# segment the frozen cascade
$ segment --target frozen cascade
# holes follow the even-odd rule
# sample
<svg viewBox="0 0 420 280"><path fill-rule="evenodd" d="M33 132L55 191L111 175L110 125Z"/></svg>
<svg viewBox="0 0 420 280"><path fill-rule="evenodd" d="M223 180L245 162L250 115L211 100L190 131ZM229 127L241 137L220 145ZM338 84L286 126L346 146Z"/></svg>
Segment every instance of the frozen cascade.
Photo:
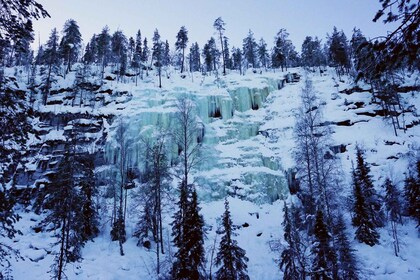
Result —
<svg viewBox="0 0 420 280"><path fill-rule="evenodd" d="M263 120L255 117L258 110L263 110L264 104L269 94L277 89L277 80L266 79L260 87L248 87L242 86L230 88L203 87L203 91L191 91L181 87L177 87L170 90L144 89L133 92L133 98L121 113L123 122L127 125L126 141L128 145L129 153L127 160L127 168L134 167L144 170L144 142L153 141L157 129L164 130L176 129L176 99L182 96L186 96L195 102L198 126L195 139L203 144L201 151L201 161L194 175L201 197L206 200L220 199L228 193L261 203L275 200L288 192L279 160L265 156L259 147L261 139L258 135L260 125ZM114 121L110 129L105 155L107 161L110 165L119 163L119 144L116 137L117 127L121 121ZM168 136L168 161L176 165L179 151L176 143ZM109 168L106 176L119 176ZM247 141L252 141L252 147L248 147Z"/></svg>

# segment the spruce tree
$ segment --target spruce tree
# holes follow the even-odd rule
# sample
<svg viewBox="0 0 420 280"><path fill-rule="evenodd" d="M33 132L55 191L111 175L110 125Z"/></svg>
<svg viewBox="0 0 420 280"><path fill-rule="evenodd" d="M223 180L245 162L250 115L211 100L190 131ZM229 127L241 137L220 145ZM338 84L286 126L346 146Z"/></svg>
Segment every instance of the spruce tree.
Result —
<svg viewBox="0 0 420 280"><path fill-rule="evenodd" d="M397 223L402 223L401 214L401 206L400 208L401 203L398 192L397 188L393 182L387 177L383 186L386 192L385 199L385 204L388 214L388 219L391 224L391 230L393 239L394 251L394 255L398 256L400 248L399 243L399 239L397 227Z"/></svg>
<svg viewBox="0 0 420 280"><path fill-rule="evenodd" d="M321 280L333 279L334 275L334 266L336 262L336 256L334 251L331 245L331 236L324 221L324 216L322 211L318 210L316 214L314 229L314 233L315 243L311 251L314 256L312 264L311 279L323 279Z"/></svg>
<svg viewBox="0 0 420 280"><path fill-rule="evenodd" d="M43 97L42 96L43 105L47 105L47 99L52 85L54 81L54 77L53 74L58 72L59 62L59 58L58 41L59 39L57 30L54 28L51 32L43 53L43 57L42 59L45 63L47 68L42 71L42 84L41 88Z"/></svg>
<svg viewBox="0 0 420 280"><path fill-rule="evenodd" d="M184 64L185 54L185 50L187 46L188 40L188 32L184 25L182 26L179 31L177 35L177 40L175 44L176 50L181 53L182 60L181 61L181 73L185 72L184 71Z"/></svg>
<svg viewBox="0 0 420 280"><path fill-rule="evenodd" d="M204 233L203 229L204 223L203 217L199 213L200 208L199 207L195 187L191 185L187 187L183 184L181 184L180 202L178 202L179 210L174 214L173 231L173 241L178 250L175 254L175 261L172 268L172 279L204 279L204 263L205 259L204 242Z"/></svg>
<svg viewBox="0 0 420 280"><path fill-rule="evenodd" d="M336 27L334 27L332 35L328 37L329 41L328 43L329 51L329 59L331 63L330 67L331 66L336 67L337 75L342 75L348 72L350 66L349 49L347 39L343 31L338 31Z"/></svg>
<svg viewBox="0 0 420 280"><path fill-rule="evenodd" d="M220 17L218 17L215 21L213 25L213 26L217 31L219 33L219 37L222 51L220 52L224 55L222 55L223 63L223 75L226 75L226 62L227 64L226 56L226 52L228 52L227 45L228 44L224 44L223 39L224 36L223 35L225 30L224 26L226 25L222 18Z"/></svg>
<svg viewBox="0 0 420 280"><path fill-rule="evenodd" d="M269 57L267 47L267 45L263 38L261 38L258 47L258 58L260 62L260 65L265 69L267 68L268 64Z"/></svg>
<svg viewBox="0 0 420 280"><path fill-rule="evenodd" d="M86 241L96 236L98 232L95 208L93 204L93 197L95 188L93 178L93 159L89 159L91 156L84 157L76 153L76 147L72 139L67 145L63 158L54 172L48 175L49 182L39 194L38 201L42 202L41 208L49 210L47 216L42 220L41 225L44 230L54 230L57 238L58 252L56 252L56 258L51 270L54 278L61 279L66 278L64 273L66 264L80 260L81 256L81 249L84 245Z"/></svg>
<svg viewBox="0 0 420 280"><path fill-rule="evenodd" d="M193 72L200 71L201 66L200 55L200 49L198 44L197 42L193 44L192 45L190 48L190 53L189 57L190 63L190 71Z"/></svg>
<svg viewBox="0 0 420 280"><path fill-rule="evenodd" d="M243 40L243 53L245 60L246 58L247 64L246 66L247 68L251 65L252 68L255 68L257 65L257 56L258 46L255 40L253 32L249 29L248 36L244 39Z"/></svg>
<svg viewBox="0 0 420 280"><path fill-rule="evenodd" d="M353 172L353 194L354 198L353 213L353 218L352 220L353 226L357 227L356 232L356 239L360 242L366 243L367 245L372 246L379 243L379 235L374 224L372 214L366 200L365 195L362 189L361 183L358 179L354 170Z"/></svg>
<svg viewBox="0 0 420 280"><path fill-rule="evenodd" d="M337 275L339 279L358 280L359 278L359 270L355 253L355 250L351 248L351 244L348 238L346 231L346 226L342 215L340 214L337 218L334 224L334 248L336 252L337 256Z"/></svg>
<svg viewBox="0 0 420 280"><path fill-rule="evenodd" d="M407 203L407 214L412 217L417 221L417 227L420 228L420 160L418 160L416 164L416 169L417 177L411 174L407 177L405 181L404 194L405 199Z"/></svg>
<svg viewBox="0 0 420 280"><path fill-rule="evenodd" d="M284 219L282 223L284 231L284 238L287 243L287 247L283 250L281 254L280 267L283 271L283 279L288 280L296 280L305 279L305 271L304 262L302 261L303 257L301 247L301 243L298 226L297 227L298 221L296 221L297 216L294 212L298 210L292 205L291 209L289 209L285 202L284 207Z"/></svg>
<svg viewBox="0 0 420 280"><path fill-rule="evenodd" d="M363 151L358 146L356 153L356 159L357 163L354 175L355 179L359 183L365 199L366 201L366 207L368 208L369 216L375 226L378 227L383 226L384 222L384 215L381 209L381 200L377 193L373 184L372 177L370 173L370 168L365 161Z"/></svg>
<svg viewBox="0 0 420 280"><path fill-rule="evenodd" d="M60 55L63 60L67 65L65 73L68 73L71 69L72 64L77 60L79 52L81 47L82 37L80 32L79 27L76 21L72 19L66 20L63 30L63 36L60 43L59 49Z"/></svg>
<svg viewBox="0 0 420 280"><path fill-rule="evenodd" d="M248 259L244 250L238 246L237 241L232 238L235 236L229 209L229 204L227 198L225 200L225 211L222 217L222 225L223 227L221 231L222 237L219 246L219 250L216 257L215 261L215 265L220 267L216 274L216 279L221 280L234 280L238 279L243 280L249 279L247 272L247 265Z"/></svg>

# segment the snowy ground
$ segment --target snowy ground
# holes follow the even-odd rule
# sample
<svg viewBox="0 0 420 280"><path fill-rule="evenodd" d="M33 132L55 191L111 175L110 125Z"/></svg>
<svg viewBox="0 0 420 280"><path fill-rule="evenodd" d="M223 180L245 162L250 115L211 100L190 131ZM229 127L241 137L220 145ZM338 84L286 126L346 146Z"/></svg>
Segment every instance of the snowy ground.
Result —
<svg viewBox="0 0 420 280"><path fill-rule="evenodd" d="M354 126L331 126L334 131L332 136L336 145L346 144L346 152L338 154L348 183L352 160L354 161L356 143L366 150L366 162L373 164L372 173L376 184L380 185L386 176L391 176L401 189L410 160L409 152L414 147L419 147L420 126L414 126L396 137L390 124L381 118L355 114L359 112L373 112L376 107L370 103L369 92L347 94L339 92L354 85L347 80L340 82L331 69L324 75L306 73L300 69L291 69L303 76L299 82L288 84L281 90L274 88L275 81L283 77L284 73L248 73L244 76L233 73L215 83L214 77L190 76L182 80L178 74L172 74L170 79L163 79L163 89L157 89L155 76L140 85L110 83L108 87L129 91L133 97L121 97L121 103L115 102L96 110L102 113L125 115L134 120L145 112L152 111L160 114L173 112L173 103L177 94L187 92L197 99L213 96L229 97L228 90L233 91L238 88L272 88L262 107L257 110L235 111L234 117L227 119L212 119L205 121L207 129L215 140L209 146L217 157L211 165L197 172L195 177L214 182L212 186L236 179L243 179L248 173L257 172L264 178L272 175L276 178L281 178L284 170L293 166L292 158L294 114L300 102L299 96L305 77L310 77L321 100L325 101L323 108L325 121L336 122L350 120ZM276 262L283 240L281 227L283 202L279 200L271 204L265 202L257 191L250 189L246 201L234 197L229 200L234 224L239 226L237 239L241 247L245 249L249 258L248 270L251 278L268 280L281 278L282 274ZM82 252L83 262L67 265L66 274L69 279L153 279L155 264L155 252L136 246L137 240L131 237L137 217L135 211L128 215L127 232L128 240L124 245L126 255L120 257L118 243L110 241L108 224L104 224L100 236L86 245ZM400 257L394 257L391 236L387 227L381 230L380 245L371 247L353 242L365 277L375 279L420 279L420 238L413 222L407 221L400 228L402 248ZM48 272L53 261L54 239L50 233L36 233L31 229L42 217L22 210L22 220L16 225L24 233L14 240L12 246L20 251L23 259L12 263L14 279L49 279ZM206 250L209 270L211 253L223 208L224 189L214 194L214 188L210 193L203 187L198 190L202 198L201 206L207 229ZM258 130L269 132L268 136L261 133L255 136L245 132L239 136L242 125L258 123ZM420 98L417 92L410 95L410 103L420 109ZM170 207L165 214L167 241L169 237ZM417 117L407 113L405 121L409 123ZM354 102L364 102L363 108L356 108ZM412 77L408 84L419 83ZM343 188L350 194L350 188L348 184ZM354 236L352 227L349 231L349 237ZM54 110L70 110L58 106ZM226 134L233 129L233 138ZM411 93L404 93L403 98L408 98ZM146 122L156 121L152 118Z"/></svg>

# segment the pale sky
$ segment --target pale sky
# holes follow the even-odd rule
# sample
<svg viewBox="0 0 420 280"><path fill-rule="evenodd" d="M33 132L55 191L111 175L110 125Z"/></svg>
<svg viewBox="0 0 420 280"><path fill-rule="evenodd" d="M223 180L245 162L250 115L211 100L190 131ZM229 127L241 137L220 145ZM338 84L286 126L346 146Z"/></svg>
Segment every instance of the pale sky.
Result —
<svg viewBox="0 0 420 280"><path fill-rule="evenodd" d="M52 28L56 27L60 33L66 20L71 18L78 21L85 45L94 33L99 34L104 26L108 25L112 33L118 29L123 31L127 38L134 37L139 28L142 33L142 38L147 37L150 44L154 29L158 29L162 39L167 40L173 48L176 35L182 25L187 28L189 37L189 45L197 41L201 48L210 37L215 35L213 24L214 20L220 16L226 23L226 30L225 34L230 40L230 46L242 47L242 41L247 35L250 28L258 42L263 36L270 49L273 45L274 37L280 28L285 28L290 34L290 38L299 51L305 36L317 36L325 42L326 33L331 33L333 26L343 30L350 40L353 27L359 27L367 37L372 38L384 35L395 26L385 25L381 22L373 23L372 19L380 6L379 0L205 0L54 0L37 0L50 14L52 18L42 19L34 22L34 29L36 33L35 47L38 47L38 35L40 35L41 43L45 43Z"/></svg>

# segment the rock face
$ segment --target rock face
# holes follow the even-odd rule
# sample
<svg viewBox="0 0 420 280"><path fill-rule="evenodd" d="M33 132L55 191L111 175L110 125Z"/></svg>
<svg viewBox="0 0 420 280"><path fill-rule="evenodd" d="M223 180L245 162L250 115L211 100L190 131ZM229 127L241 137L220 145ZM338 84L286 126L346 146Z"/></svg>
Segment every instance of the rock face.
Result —
<svg viewBox="0 0 420 280"><path fill-rule="evenodd" d="M200 160L193 173L193 177L199 188L199 193L204 200L212 200L224 197L227 193L259 203L274 201L288 192L279 158L270 156L263 144L267 141L278 141L271 129L260 129L266 118L265 106L270 96L300 78L296 73L271 78L261 77L257 82L243 77L243 81L232 80L201 82L199 86L191 89L190 85L171 87L162 90L147 81L138 88L129 83L121 84L110 78L99 84L93 81L87 81L78 85L62 87L56 86L50 93L46 106L33 105L36 112L33 124L37 135L30 144L29 161L21 171L18 177L18 184L41 186L45 181L45 175L54 171L61 159L69 139L75 139L79 152L96 153L96 166L101 170L98 175L99 180L115 176L109 167L119 163L119 145L116 133L121 118L126 125L126 136L130 146L126 164L128 168L144 170L145 164L144 142L152 143L156 140L153 133L158 129L165 130L170 134L177 129L176 116L176 103L178 98L185 97L193 101L196 117L197 129L193 140L201 145ZM166 154L172 166L177 166L180 151L174 140L169 136ZM72 84L68 81L62 84Z"/></svg>

